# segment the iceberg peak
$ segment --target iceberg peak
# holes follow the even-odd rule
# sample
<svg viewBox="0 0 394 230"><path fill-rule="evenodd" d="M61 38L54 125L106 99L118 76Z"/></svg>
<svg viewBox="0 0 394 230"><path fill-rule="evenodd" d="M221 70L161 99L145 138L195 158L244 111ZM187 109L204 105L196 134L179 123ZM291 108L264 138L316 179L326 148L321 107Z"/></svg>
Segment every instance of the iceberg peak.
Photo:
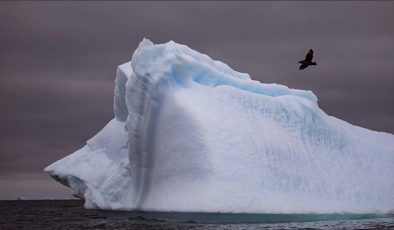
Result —
<svg viewBox="0 0 394 230"><path fill-rule="evenodd" d="M276 84L266 84L251 80L249 74L238 72L232 69L227 65L219 61L214 61L208 56L191 49L185 45L181 45L172 41L164 44L154 45L150 40L144 39L133 54L132 65L133 69L136 74L145 78L152 78L158 80L162 78L171 78L172 82L176 84L185 86L194 83L200 84L211 87L227 86L257 94L269 96L275 96L292 95L302 97L311 101L317 104L317 97L311 91L299 90L294 90L282 85Z"/></svg>

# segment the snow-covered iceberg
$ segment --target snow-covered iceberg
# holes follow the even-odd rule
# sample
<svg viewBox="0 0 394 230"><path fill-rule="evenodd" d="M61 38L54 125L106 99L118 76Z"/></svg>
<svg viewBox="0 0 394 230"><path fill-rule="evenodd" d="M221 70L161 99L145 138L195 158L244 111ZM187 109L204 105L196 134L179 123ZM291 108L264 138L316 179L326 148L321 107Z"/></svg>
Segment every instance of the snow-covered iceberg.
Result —
<svg viewBox="0 0 394 230"><path fill-rule="evenodd" d="M284 85L262 83L250 79L248 74L236 72L225 64L175 42L157 45L148 40L144 39L133 54L131 62L118 66L114 96L114 118L98 134L88 141L85 147L47 167L45 171L58 181L71 187L73 194L85 199L85 208L131 210L226 212L259 213L282 213L385 212L394 209L394 135L386 133L373 131L352 125L324 113L318 106L316 96L310 91L290 89Z"/></svg>

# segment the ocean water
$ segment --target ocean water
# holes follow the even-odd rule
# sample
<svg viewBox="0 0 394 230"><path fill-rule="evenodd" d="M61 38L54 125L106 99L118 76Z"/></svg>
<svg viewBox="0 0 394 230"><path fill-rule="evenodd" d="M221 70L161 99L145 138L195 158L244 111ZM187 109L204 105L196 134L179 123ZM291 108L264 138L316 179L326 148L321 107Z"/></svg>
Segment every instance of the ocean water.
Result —
<svg viewBox="0 0 394 230"><path fill-rule="evenodd" d="M371 214L332 214L328 215L312 214L233 214L211 213L176 213L154 212L135 212L88 210L83 208L83 201L79 200L23 200L19 201L0 201L0 229L221 229L331 229L394 229L394 216Z"/></svg>

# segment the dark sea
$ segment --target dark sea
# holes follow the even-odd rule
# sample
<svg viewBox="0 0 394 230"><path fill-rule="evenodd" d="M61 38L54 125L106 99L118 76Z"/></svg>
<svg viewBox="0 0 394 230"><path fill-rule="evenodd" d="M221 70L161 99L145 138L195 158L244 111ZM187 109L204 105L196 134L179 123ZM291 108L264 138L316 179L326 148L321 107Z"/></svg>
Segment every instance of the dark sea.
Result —
<svg viewBox="0 0 394 230"><path fill-rule="evenodd" d="M309 214L234 214L208 213L177 213L155 212L126 212L94 210L88 210L83 208L83 201L79 200L19 200L15 201L0 201L0 230L17 229L134 229L218 229L222 230L227 229L394 229L394 216L390 216L371 214L358 215L356 214L333 214L329 215Z"/></svg>

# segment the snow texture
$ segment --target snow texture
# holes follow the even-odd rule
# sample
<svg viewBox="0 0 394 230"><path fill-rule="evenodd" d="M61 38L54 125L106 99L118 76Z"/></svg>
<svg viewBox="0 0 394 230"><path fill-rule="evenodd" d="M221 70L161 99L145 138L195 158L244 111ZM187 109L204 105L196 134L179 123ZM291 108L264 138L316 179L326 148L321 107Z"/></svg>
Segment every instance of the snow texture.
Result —
<svg viewBox="0 0 394 230"><path fill-rule="evenodd" d="M118 66L114 96L114 118L81 149L49 166L45 169L53 178L70 187L74 195L85 199L85 208L125 210L261 213L326 213L349 212L355 213L388 212L394 208L394 135L357 127L324 113L318 106L316 97L311 91L297 90L278 84L264 84L250 79L248 74L236 72L225 64L184 46L171 41L165 44L156 45L145 38L133 54L131 62Z"/></svg>

